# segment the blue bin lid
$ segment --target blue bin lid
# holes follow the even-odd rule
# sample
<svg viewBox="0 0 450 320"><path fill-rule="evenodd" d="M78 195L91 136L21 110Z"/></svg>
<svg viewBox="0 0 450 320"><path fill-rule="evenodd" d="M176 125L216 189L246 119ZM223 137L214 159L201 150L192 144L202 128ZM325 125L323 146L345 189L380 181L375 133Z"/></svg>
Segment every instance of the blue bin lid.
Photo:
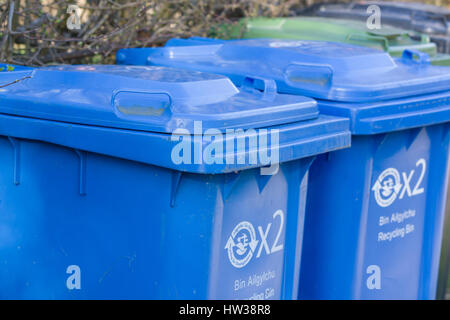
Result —
<svg viewBox="0 0 450 320"><path fill-rule="evenodd" d="M402 58L398 59L391 58L388 53L369 48L340 43L313 41L302 41L261 39L222 41L218 42L194 39L195 45L158 48L132 49L123 49L118 54L118 63L138 64L143 63L176 67L218 73L228 76L239 85L244 75L273 79L277 82L278 92L303 95L329 100L354 102L386 100L447 90L450 86L450 74L447 67L430 66L428 55L417 51L405 50Z"/></svg>
<svg viewBox="0 0 450 320"><path fill-rule="evenodd" d="M29 69L0 73L0 113L82 124L157 132L170 133L178 128L193 129L195 121L201 121L204 129L213 128L221 130L228 128L257 128L317 118L318 110L316 102L312 99L300 96L276 94L275 81L253 78L246 78L242 89L238 90L228 78L218 75L159 67L141 66L87 66L64 66ZM263 90L258 90L254 88L262 86Z"/></svg>
<svg viewBox="0 0 450 320"><path fill-rule="evenodd" d="M318 114L317 105L313 99L300 96L277 94L274 81L255 78L245 78L239 90L228 78L218 75L159 67L139 66L114 66L61 66L0 73L0 131L0 135L20 139L29 139L51 143L82 151L86 151L173 169L177 171L211 174L232 172L265 166L264 153L278 156L272 160L281 163L309 157L350 146L349 119ZM216 160L211 164L195 160L196 149L203 152L219 145L224 148L214 151ZM180 149L180 145L187 148L186 154L188 161L179 163L173 159L173 152ZM245 138L244 145L238 146L237 140ZM264 90L254 89L262 86Z"/></svg>

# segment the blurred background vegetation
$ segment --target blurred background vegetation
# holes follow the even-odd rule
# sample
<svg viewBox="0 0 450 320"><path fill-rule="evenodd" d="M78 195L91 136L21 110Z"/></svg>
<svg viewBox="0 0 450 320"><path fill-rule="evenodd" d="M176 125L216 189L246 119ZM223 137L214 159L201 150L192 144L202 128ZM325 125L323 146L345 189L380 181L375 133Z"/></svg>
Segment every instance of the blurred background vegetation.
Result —
<svg viewBox="0 0 450 320"><path fill-rule="evenodd" d="M293 15L293 10L304 7L318 1L310 0L150 0L43 0L0 0L0 61L9 63L30 65L34 66L65 63L75 64L84 63L114 63L114 54L117 49L125 47L140 47L160 45L172 37L205 36L211 35L212 28L216 23L235 22L243 17L266 16L272 17ZM67 21L71 15L68 11L69 5L79 6L80 30L68 30ZM431 0L426 2L432 4L446 6L450 5L450 0Z"/></svg>

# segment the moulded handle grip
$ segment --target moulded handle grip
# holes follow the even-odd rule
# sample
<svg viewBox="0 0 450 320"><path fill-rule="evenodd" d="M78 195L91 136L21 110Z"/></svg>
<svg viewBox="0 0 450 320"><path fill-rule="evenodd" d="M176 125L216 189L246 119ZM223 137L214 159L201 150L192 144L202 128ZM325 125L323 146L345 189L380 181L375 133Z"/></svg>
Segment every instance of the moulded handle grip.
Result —
<svg viewBox="0 0 450 320"><path fill-rule="evenodd" d="M410 49L405 49L402 54L402 60L406 62L412 63L423 64L429 64L430 62L430 58L428 54L427 53L416 50Z"/></svg>
<svg viewBox="0 0 450 320"><path fill-rule="evenodd" d="M383 50L387 51L389 49L389 45L388 40L386 37L374 35L366 34L368 35L350 34L346 36L347 40L347 41L351 41L366 42L374 41L380 44L383 49Z"/></svg>
<svg viewBox="0 0 450 320"><path fill-rule="evenodd" d="M389 30L384 29L378 30L379 29L374 29L372 30L370 29L366 31L369 35L377 37L381 37L387 39L389 42L389 39L395 39L400 37L405 38L409 38L409 33L408 31L393 29L394 30L387 29Z"/></svg>
<svg viewBox="0 0 450 320"><path fill-rule="evenodd" d="M170 93L166 91L136 90L118 90L113 93L111 102L114 108L116 115L120 117L160 117L169 110L170 112L173 104L173 99Z"/></svg>
<svg viewBox="0 0 450 320"><path fill-rule="evenodd" d="M284 72L285 81L289 84L295 86L303 85L306 86L327 86L331 84L333 77L334 70L333 70L332 66L325 64L299 63L294 63L287 66Z"/></svg>
<svg viewBox="0 0 450 320"><path fill-rule="evenodd" d="M275 96L277 92L277 86L275 81L271 79L267 79L258 77L250 76L246 76L243 80L241 84L241 86L244 90L249 88L251 89L255 89L260 90L264 93L264 97L266 98L270 98Z"/></svg>

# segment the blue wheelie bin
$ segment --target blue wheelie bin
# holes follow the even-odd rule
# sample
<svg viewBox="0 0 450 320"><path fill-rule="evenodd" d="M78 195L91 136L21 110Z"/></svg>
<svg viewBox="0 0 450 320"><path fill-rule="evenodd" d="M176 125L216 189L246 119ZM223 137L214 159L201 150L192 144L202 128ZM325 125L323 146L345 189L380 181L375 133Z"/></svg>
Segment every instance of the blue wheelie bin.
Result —
<svg viewBox="0 0 450 320"><path fill-rule="evenodd" d="M316 98L320 112L349 118L352 134L352 148L318 157L311 167L306 214L299 297L305 299L435 299L447 182L450 116L450 74L446 67L430 66L428 55L406 49L401 59L394 59L385 53L367 48L338 43L308 41L256 40L218 41L197 38L192 40L177 40L170 43L173 47L121 50L117 58L120 63L174 66L228 75L238 86L245 84L244 74L276 80L278 92L304 95Z"/></svg>
<svg viewBox="0 0 450 320"><path fill-rule="evenodd" d="M366 21L374 12L370 6L377 6L380 10L380 21L383 27L386 24L411 30L416 32L428 34L432 41L436 43L439 52L450 53L450 10L441 6L435 6L427 4L415 2L364 1L357 1L348 3L317 3L308 7L305 9L297 10L297 14L337 18L348 18L362 21ZM443 299L445 298L447 284L449 279L448 275L450 266L450 238L450 207L447 206L444 241L442 245L443 249L441 257L440 287L438 290L438 298ZM444 56L438 54L437 61L443 64L445 60ZM411 34L413 38L420 38L419 34ZM450 194L447 195L447 203L450 203Z"/></svg>
<svg viewBox="0 0 450 320"><path fill-rule="evenodd" d="M320 115L314 99L277 93L274 81L250 78L240 90L225 76L159 67L114 65L110 66L67 66L0 71L0 299L296 299L298 290L298 282L309 166L318 154L350 146L349 119ZM264 85L262 92L252 87L253 82Z"/></svg>

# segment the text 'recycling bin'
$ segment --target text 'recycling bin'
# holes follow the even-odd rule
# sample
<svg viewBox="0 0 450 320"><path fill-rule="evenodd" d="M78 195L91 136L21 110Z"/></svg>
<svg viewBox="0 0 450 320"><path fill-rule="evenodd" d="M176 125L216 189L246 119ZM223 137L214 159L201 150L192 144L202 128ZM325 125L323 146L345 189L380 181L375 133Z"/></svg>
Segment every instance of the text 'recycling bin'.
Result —
<svg viewBox="0 0 450 320"><path fill-rule="evenodd" d="M387 51L391 56L400 57L405 49L409 49L416 50L427 53L430 57L431 64L436 65L450 65L450 55L444 54L437 54L436 44L429 41L429 37L424 35L418 40L411 38L408 31L384 25L379 29L369 29L364 22L352 20L315 17L296 17L294 18L252 18L244 19L234 28L243 29L232 32L232 36L248 39L255 38L269 38L328 41L342 42L369 47L380 50Z"/></svg>
<svg viewBox="0 0 450 320"><path fill-rule="evenodd" d="M149 298L156 299L296 299L308 169L317 154L350 146L349 119L319 115L315 101L309 98L278 94L273 81L248 78L245 86L239 90L224 76L157 67L114 66L68 66L41 68L0 73L0 298L113 299ZM265 90L256 90L251 85L264 82Z"/></svg>
<svg viewBox="0 0 450 320"><path fill-rule="evenodd" d="M377 15L380 17L380 26L389 25L429 35L432 42L436 43L439 52L446 53L450 53L450 33L449 24L450 10L446 8L417 2L364 1L358 1L347 3L318 3L304 9L297 10L297 14L302 15L309 15L333 18L339 18L359 20L365 22L369 20L371 24Z"/></svg>
<svg viewBox="0 0 450 320"><path fill-rule="evenodd" d="M347 44L312 41L254 40L217 41L197 38L192 41L191 46L182 46L183 40L170 42L180 46L146 49L133 49L118 51L119 59L122 63L137 63L184 67L227 75L238 85L242 84L246 73L275 80L279 92L304 95L316 98L321 112L350 118L352 134L352 148L321 157L311 166L306 216L299 297L305 299L433 299L435 295L441 242L447 175L450 109L450 75L446 67L431 66L427 56L421 52L405 50L401 59L393 59L385 52Z"/></svg>

